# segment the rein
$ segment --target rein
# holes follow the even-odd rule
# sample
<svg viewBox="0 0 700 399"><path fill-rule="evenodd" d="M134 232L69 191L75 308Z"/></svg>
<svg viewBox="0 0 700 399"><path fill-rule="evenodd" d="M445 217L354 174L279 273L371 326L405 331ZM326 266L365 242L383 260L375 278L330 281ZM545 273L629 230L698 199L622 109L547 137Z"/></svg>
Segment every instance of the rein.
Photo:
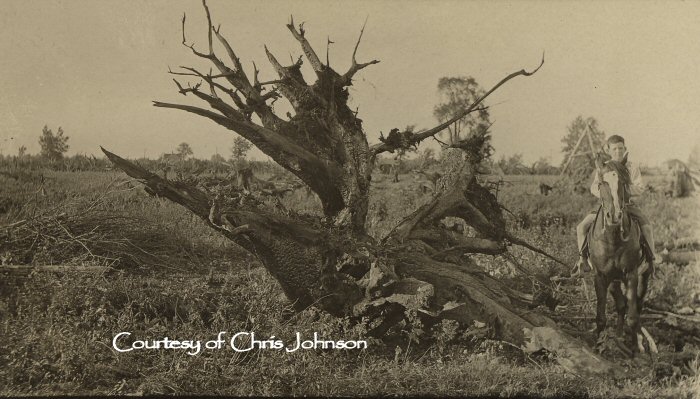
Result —
<svg viewBox="0 0 700 399"><path fill-rule="evenodd" d="M620 222L621 226L620 227L620 238L623 242L627 242L629 239L631 235L631 223L630 226L630 230L627 235L626 237L625 234L625 224L624 219L626 214L624 209L628 206L625 203L621 208L622 215L622 219ZM626 219L630 220L628 214Z"/></svg>

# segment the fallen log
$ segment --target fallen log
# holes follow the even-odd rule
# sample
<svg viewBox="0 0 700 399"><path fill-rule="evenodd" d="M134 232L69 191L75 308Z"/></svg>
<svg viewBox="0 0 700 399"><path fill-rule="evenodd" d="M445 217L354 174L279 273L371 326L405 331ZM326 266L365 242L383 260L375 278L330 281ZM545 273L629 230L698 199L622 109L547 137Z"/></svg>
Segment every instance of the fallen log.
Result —
<svg viewBox="0 0 700 399"><path fill-rule="evenodd" d="M696 237L682 237L671 241L663 242L656 242L654 247L668 250L681 249L700 249L700 238Z"/></svg>
<svg viewBox="0 0 700 399"><path fill-rule="evenodd" d="M700 259L700 251L670 251L670 252L661 254L661 258L662 262L667 263L672 263L680 265L686 265L690 263L698 262Z"/></svg>

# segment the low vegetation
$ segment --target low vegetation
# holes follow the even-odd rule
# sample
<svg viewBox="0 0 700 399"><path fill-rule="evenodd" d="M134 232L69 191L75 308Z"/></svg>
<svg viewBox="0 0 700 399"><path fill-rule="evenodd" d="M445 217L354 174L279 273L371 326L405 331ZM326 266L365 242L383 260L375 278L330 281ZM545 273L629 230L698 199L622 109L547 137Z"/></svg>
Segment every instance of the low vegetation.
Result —
<svg viewBox="0 0 700 399"><path fill-rule="evenodd" d="M403 338L388 342L369 340L368 350L325 350L289 352L267 350L236 353L230 350L210 350L191 357L180 350L157 350L116 353L110 345L115 334L127 330L141 339L212 339L220 332L254 331L291 340L296 332L346 339L366 339L367 325L329 316L312 308L294 314L276 281L244 250L210 230L204 223L173 203L146 195L138 184L115 172L29 172L17 177L0 176L0 255L3 264L22 265L60 264L77 267L57 273L36 271L27 276L4 276L0 310L4 338L0 350L0 395L109 394L348 395L514 395L616 397L688 397L700 391L699 325L659 312L700 307L700 267L697 262L686 265L660 264L649 294L650 307L659 311L642 320L657 341L661 353L655 358L612 359L629 368L629 378L591 380L571 374L546 353L526 354L509 343L490 340L488 330L476 328L459 332L446 320L433 327L435 340L423 342L419 331L406 329ZM508 228L530 242L573 263L575 257L574 226L595 202L556 184L554 176L487 177L498 186L499 200L508 210ZM370 232L381 237L407 213L430 199L431 191L419 190L416 175L401 175L399 184L378 173L373 179L375 189L370 204ZM488 272L534 293L541 289L532 276L548 278L566 274L567 268L518 247L511 247L513 257L476 255L476 262ZM538 308L587 341L594 314L593 291L590 276L586 285L581 282L553 283L548 288L559 303L550 311L544 303ZM696 198L673 199L647 193L639 202L656 227L658 243L672 242L691 233L698 220ZM300 189L284 195L282 205L302 212L319 213L320 202ZM542 181L556 187L547 197L540 194L537 186ZM109 269L81 271L78 266L105 266ZM650 183L661 184L655 176Z"/></svg>

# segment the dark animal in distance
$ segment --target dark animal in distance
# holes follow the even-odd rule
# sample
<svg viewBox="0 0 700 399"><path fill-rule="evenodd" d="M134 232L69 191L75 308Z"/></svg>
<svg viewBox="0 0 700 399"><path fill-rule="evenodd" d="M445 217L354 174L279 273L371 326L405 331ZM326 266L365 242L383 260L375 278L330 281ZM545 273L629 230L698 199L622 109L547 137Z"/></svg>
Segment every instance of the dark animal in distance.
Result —
<svg viewBox="0 0 700 399"><path fill-rule="evenodd" d="M547 196L553 189L553 187L541 182L539 185L539 190L541 195L543 195Z"/></svg>

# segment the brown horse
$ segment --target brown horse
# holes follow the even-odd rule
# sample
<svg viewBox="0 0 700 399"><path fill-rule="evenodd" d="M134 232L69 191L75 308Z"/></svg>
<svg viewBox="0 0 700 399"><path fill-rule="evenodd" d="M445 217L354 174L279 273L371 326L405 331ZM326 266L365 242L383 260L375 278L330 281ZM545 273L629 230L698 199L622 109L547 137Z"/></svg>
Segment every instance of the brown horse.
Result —
<svg viewBox="0 0 700 399"><path fill-rule="evenodd" d="M600 192L601 205L589 234L589 258L595 272L595 287L597 300L596 331L598 335L606 328L606 305L608 289L612 283L611 291L618 315L617 334L622 337L624 331L624 341L628 348L638 348L642 353L640 317L652 269L644 266L640 267L644 261L640 240L641 232L637 221L630 217L626 209L630 196L630 175L625 165L626 155L622 162L609 161L604 164L597 158L596 162Z"/></svg>

